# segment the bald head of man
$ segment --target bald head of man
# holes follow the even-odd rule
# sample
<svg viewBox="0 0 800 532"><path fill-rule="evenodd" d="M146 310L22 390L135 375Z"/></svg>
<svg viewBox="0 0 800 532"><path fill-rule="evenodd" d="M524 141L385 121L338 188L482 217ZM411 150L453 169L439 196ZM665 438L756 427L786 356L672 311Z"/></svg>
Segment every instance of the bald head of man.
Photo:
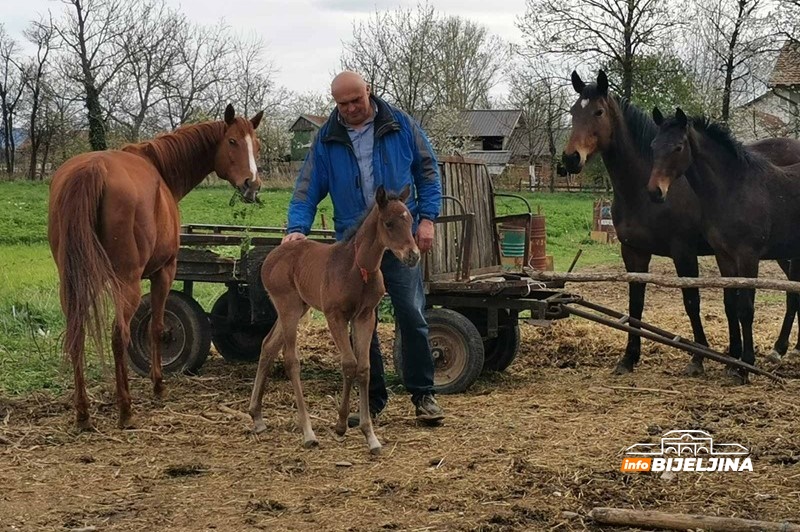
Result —
<svg viewBox="0 0 800 532"><path fill-rule="evenodd" d="M373 109L369 99L370 90L368 84L359 74L349 71L343 71L334 78L331 84L331 94L336 103L338 111L348 125L355 127L359 127L372 117Z"/></svg>

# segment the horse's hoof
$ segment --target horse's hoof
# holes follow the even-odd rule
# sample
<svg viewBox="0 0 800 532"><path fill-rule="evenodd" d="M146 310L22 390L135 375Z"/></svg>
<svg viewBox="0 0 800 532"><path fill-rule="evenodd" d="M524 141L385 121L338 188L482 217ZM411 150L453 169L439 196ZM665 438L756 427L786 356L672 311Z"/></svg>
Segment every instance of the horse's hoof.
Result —
<svg viewBox="0 0 800 532"><path fill-rule="evenodd" d="M267 428L266 424L262 421L257 421L254 423L253 432L255 434L260 434L266 431L268 429Z"/></svg>
<svg viewBox="0 0 800 532"><path fill-rule="evenodd" d="M776 350L774 349L770 351L770 352L766 357L767 360L776 364L780 364L782 360L783 356Z"/></svg>
<svg viewBox="0 0 800 532"><path fill-rule="evenodd" d="M162 401L167 398L167 394L166 387L160 382L155 384L153 388L153 392L154 396L157 400Z"/></svg>
<svg viewBox="0 0 800 532"><path fill-rule="evenodd" d="M76 420L77 429L82 432L87 431L93 431L94 427L90 417L88 415L84 417L79 415Z"/></svg>
<svg viewBox="0 0 800 532"><path fill-rule="evenodd" d="M347 424L346 422L341 424L337 423L334 428L334 432L340 437L344 436L347 430Z"/></svg>
<svg viewBox="0 0 800 532"><path fill-rule="evenodd" d="M303 445L305 449L319 448L319 443L317 439L312 439L310 440L304 441Z"/></svg>
<svg viewBox="0 0 800 532"><path fill-rule="evenodd" d="M612 373L615 375L623 375L628 374L633 372L633 368L631 364L630 367L628 364L620 362L615 368Z"/></svg>
<svg viewBox="0 0 800 532"><path fill-rule="evenodd" d="M131 429L135 428L135 424L133 416L130 414L125 414L120 416L118 423L118 428L121 430Z"/></svg>
<svg viewBox="0 0 800 532"><path fill-rule="evenodd" d="M684 374L689 377L699 377L704 375L704 368L702 365L690 364L684 369Z"/></svg>
<svg viewBox="0 0 800 532"><path fill-rule="evenodd" d="M373 456L377 456L381 454L382 452L382 447L383 446L380 445L373 447L370 448L370 452Z"/></svg>
<svg viewBox="0 0 800 532"><path fill-rule="evenodd" d="M749 373L747 370L739 368L729 368L728 375L731 379L735 385L744 385L749 383Z"/></svg>

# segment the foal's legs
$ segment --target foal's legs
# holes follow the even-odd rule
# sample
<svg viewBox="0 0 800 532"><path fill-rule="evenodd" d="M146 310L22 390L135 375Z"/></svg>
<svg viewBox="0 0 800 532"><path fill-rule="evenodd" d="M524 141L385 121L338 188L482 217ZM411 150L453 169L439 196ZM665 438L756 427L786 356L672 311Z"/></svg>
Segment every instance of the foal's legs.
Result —
<svg viewBox="0 0 800 532"><path fill-rule="evenodd" d="M309 448L318 446L318 441L312 429L304 398L300 376L300 366L296 351L297 327L300 320L308 310L308 306L296 296L287 302L286 300L276 301L276 307L280 309L279 314L284 342L284 360L285 368L289 376L294 390L298 413L298 423L303 433L304 447Z"/></svg>
<svg viewBox="0 0 800 532"><path fill-rule="evenodd" d="M753 340L754 303L755 293L755 289L746 288L744 289L739 289L738 295L737 308L742 330L743 345L742 348L742 361L754 365L755 363L755 350ZM754 278L758 278L759 261L759 257L754 253L747 256L737 258L738 270L738 275L742 277ZM739 370L738 374L742 383L748 383L748 374L746 370Z"/></svg>
<svg viewBox="0 0 800 532"><path fill-rule="evenodd" d="M379 454L381 450L381 445L375 434L369 408L369 399L370 355L369 350L372 337L376 324L376 315L374 309L368 309L361 312L353 321L353 341L357 363L356 372L356 381L359 387L359 401L360 407L359 412L360 428L367 440L368 445L372 454Z"/></svg>
<svg viewBox="0 0 800 532"><path fill-rule="evenodd" d="M798 293L786 292L786 308L780 332L772 350L767 357L774 362L780 362L787 351L789 342L789 338L796 314L800 308L800 296ZM777 262L786 275L789 280L796 281L800 280L800 260L779 260ZM798 336L798 344L793 351L797 352L800 345L800 330ZM797 326L800 327L800 319Z"/></svg>
<svg viewBox="0 0 800 532"><path fill-rule="evenodd" d="M700 294L698 288L684 288L682 291L684 306L691 323L694 339L695 342L707 346L708 342L703 328L700 313ZM673 258L677 274L681 277L698 277L699 273L698 262L696 254L673 253ZM698 376L704 374L703 360L702 356L694 354L690 362L684 370L687 375L692 376Z"/></svg>
<svg viewBox="0 0 800 532"><path fill-rule="evenodd" d="M279 318L263 341L259 361L256 377L251 395L249 410L250 415L254 422L254 433L259 434L267 429L262 417L262 401L266 385L267 372L271 364L283 345L283 336L281 320Z"/></svg>
<svg viewBox="0 0 800 532"><path fill-rule="evenodd" d="M342 398L339 405L338 416L335 431L340 436L344 435L347 429L347 419L349 411L349 406L350 394L355 377L357 368L357 360L353 350L348 332L348 321L344 316L337 312L330 312L326 314L328 326L334 341L341 355L341 362L343 378L343 389ZM356 332L354 327L354 345L356 342Z"/></svg>
<svg viewBox="0 0 800 532"><path fill-rule="evenodd" d="M115 363L116 389L119 412L119 419L118 423L120 428L131 428L133 425L129 387L126 364L127 352L130 342L130 322L141 300L141 293L140 284L141 272L137 272L138 275L132 275L125 279L120 279L120 295L115 302L116 308L115 324L112 335L112 347Z"/></svg>
<svg viewBox="0 0 800 532"><path fill-rule="evenodd" d="M174 259L151 276L151 307L152 311L150 323L151 344L150 355L150 375L153 386L154 395L158 398L162 398L164 393L162 373L162 359L160 349L164 331L164 317L166 300L176 271L176 259Z"/></svg>
<svg viewBox="0 0 800 532"><path fill-rule="evenodd" d="M85 342L86 336L80 333L76 338L73 351L69 353L73 367L74 382L75 386L74 395L74 402L76 410L76 424L80 430L91 430L93 426L88 410L89 402L86 390L85 377Z"/></svg>
<svg viewBox="0 0 800 532"><path fill-rule="evenodd" d="M625 354L620 358L614 371L618 375L632 372L635 364L639 363L641 348L641 336L629 334ZM647 273L652 254L634 249L622 243L621 250L626 272ZM644 305L646 284L642 283L629 283L629 313L632 318L641 319Z"/></svg>

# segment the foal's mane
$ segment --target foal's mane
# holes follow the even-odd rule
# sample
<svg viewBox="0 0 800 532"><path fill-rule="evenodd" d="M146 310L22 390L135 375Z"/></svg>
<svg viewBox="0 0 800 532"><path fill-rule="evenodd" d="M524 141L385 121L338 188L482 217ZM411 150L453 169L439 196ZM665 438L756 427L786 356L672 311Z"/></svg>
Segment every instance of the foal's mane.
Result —
<svg viewBox="0 0 800 532"><path fill-rule="evenodd" d="M727 125L713 121L709 118L705 116L695 116L690 118L690 124L695 131L705 136L723 148L733 157L739 162L749 166L755 166L762 167L768 162L765 158L758 154L746 148L733 134Z"/></svg>
<svg viewBox="0 0 800 532"><path fill-rule="evenodd" d="M153 139L123 146L122 151L137 153L150 159L157 168L167 183L181 184L191 181L195 175L205 167L198 159L204 154L212 158L215 153L215 147L224 133L226 125L223 121L214 121L180 127L174 131L160 135Z"/></svg>
<svg viewBox="0 0 800 532"><path fill-rule="evenodd" d="M358 220L355 224L345 231L342 242L348 242L353 239L360 228L364 222L371 212L372 208L365 210L365 211ZM401 201L399 194L387 192L387 197L388 201Z"/></svg>

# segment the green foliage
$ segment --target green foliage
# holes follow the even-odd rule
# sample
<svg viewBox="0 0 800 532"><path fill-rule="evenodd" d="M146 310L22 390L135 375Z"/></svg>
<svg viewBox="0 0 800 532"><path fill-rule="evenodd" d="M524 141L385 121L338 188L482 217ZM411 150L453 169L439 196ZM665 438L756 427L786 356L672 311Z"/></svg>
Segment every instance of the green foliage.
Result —
<svg viewBox="0 0 800 532"><path fill-rule="evenodd" d="M57 273L46 239L47 203L47 184L25 182L2 182L0 186L0 393L19 394L41 389L61 391L71 387L72 375L61 354L60 343L64 328L64 320L59 303ZM619 261L617 246L602 245L587 240L591 222L593 196L589 194L557 194L525 193L535 212L538 206L546 216L548 238L547 252L554 255L556 268L562 270L567 268L579 247L584 249L579 265ZM193 191L181 203L182 223L233 224L251 226L283 226L291 193L285 190L270 190L262 192L262 206L245 205L237 202L230 206L232 191L228 186L208 186ZM207 311L226 289L224 285L195 283L194 296ZM520 212L523 205L519 200L500 198L497 204L498 215ZM91 350L87 354L89 379L97 380L102 373L102 365ZM392 322L394 313L387 299L378 309L381 321ZM332 207L327 199L319 210L332 223ZM143 294L150 290L146 280L142 288ZM233 249L229 253L237 254L239 250Z"/></svg>
<svg viewBox="0 0 800 532"><path fill-rule="evenodd" d="M656 105L666 114L671 115L677 105L689 114L702 114L702 106L701 99L698 95L690 71L686 67L681 59L671 54L662 52L655 54L644 55L635 57L632 94L632 102L649 114ZM617 65L612 65L606 69L609 79L618 81L622 79L622 72Z"/></svg>

